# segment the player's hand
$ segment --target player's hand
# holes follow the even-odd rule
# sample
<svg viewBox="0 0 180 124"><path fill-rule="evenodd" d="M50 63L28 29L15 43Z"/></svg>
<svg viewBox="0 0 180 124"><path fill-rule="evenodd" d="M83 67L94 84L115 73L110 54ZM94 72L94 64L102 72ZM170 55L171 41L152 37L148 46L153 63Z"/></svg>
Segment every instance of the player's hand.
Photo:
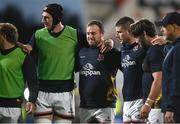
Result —
<svg viewBox="0 0 180 124"><path fill-rule="evenodd" d="M23 51L29 54L31 54L29 53L33 50L32 49L31 45L25 44L19 43L21 42L16 42L16 43L19 47L23 49Z"/></svg>
<svg viewBox="0 0 180 124"><path fill-rule="evenodd" d="M174 120L174 113L169 111L168 110L165 114L164 119L165 123L175 123Z"/></svg>
<svg viewBox="0 0 180 124"><path fill-rule="evenodd" d="M103 45L101 47L101 53L103 53L111 50L114 46L114 41L112 39L109 39L105 40Z"/></svg>
<svg viewBox="0 0 180 124"><path fill-rule="evenodd" d="M34 103L30 102L27 102L26 105L26 110L27 114L33 114L35 111L35 107Z"/></svg>
<svg viewBox="0 0 180 124"><path fill-rule="evenodd" d="M142 118L147 119L150 111L151 111L151 107L145 104L144 104L141 109L140 113Z"/></svg>
<svg viewBox="0 0 180 124"><path fill-rule="evenodd" d="M168 43L167 42L163 36L155 36L157 37L150 42L154 45L158 45L156 44L161 45Z"/></svg>

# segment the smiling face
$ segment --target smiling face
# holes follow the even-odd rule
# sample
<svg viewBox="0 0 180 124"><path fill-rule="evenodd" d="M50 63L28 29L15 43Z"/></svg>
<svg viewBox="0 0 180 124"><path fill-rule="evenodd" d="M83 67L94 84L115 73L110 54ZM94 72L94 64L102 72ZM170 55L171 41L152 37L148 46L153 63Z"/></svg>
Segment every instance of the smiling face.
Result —
<svg viewBox="0 0 180 124"><path fill-rule="evenodd" d="M51 29L53 24L53 20L52 16L48 13L47 12L43 12L42 15L42 22L45 28L50 29Z"/></svg>
<svg viewBox="0 0 180 124"><path fill-rule="evenodd" d="M86 30L86 32L87 40L90 46L95 46L95 47L99 45L101 43L102 43L103 34L100 29L97 25L90 25L92 26L88 26Z"/></svg>

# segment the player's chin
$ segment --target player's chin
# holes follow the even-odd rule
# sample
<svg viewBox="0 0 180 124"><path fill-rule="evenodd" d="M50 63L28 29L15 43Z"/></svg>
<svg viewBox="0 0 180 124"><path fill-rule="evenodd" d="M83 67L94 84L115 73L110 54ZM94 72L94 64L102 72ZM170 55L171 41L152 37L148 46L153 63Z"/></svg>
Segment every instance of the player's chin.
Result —
<svg viewBox="0 0 180 124"><path fill-rule="evenodd" d="M91 40L88 40L89 45L90 44L91 44L95 43Z"/></svg>
<svg viewBox="0 0 180 124"><path fill-rule="evenodd" d="M44 23L44 27L49 29L51 27L49 25Z"/></svg>

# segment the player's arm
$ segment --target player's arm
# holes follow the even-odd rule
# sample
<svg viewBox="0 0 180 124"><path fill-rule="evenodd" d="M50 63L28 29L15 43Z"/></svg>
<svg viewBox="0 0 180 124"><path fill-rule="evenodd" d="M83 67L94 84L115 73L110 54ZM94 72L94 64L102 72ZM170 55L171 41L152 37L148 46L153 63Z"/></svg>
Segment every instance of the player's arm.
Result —
<svg viewBox="0 0 180 124"><path fill-rule="evenodd" d="M38 85L37 74L35 65L33 60L31 56L29 55L27 55L24 61L22 70L23 72L24 77L27 82L27 85L30 92L29 97L29 98L26 108L28 112L29 113L34 112L35 107L35 103L38 95Z"/></svg>
<svg viewBox="0 0 180 124"><path fill-rule="evenodd" d="M103 42L105 43L101 46L101 53L103 53L111 50L114 46L114 41L111 39L107 39Z"/></svg>
<svg viewBox="0 0 180 124"><path fill-rule="evenodd" d="M166 101L167 104L166 109L165 117L164 118L166 123L174 123L174 112L177 108L176 109L175 105L177 101L178 98L179 100L179 96L176 94L179 94L180 86L179 81L180 83L180 76L179 78L180 70L180 63L179 65L180 61L180 57L179 56L180 50L176 49L172 55L173 55L172 58L172 79L168 84L168 95Z"/></svg>
<svg viewBox="0 0 180 124"><path fill-rule="evenodd" d="M155 101L160 94L161 93L162 83L162 71L160 71L152 73L152 75L154 79L151 86L150 92L147 99L145 103L141 109L141 115L143 118L147 118L152 106L154 105Z"/></svg>
<svg viewBox="0 0 180 124"><path fill-rule="evenodd" d="M78 43L79 50L81 47L89 47L89 45L86 38L86 33L81 31L82 30L77 29L77 33Z"/></svg>
<svg viewBox="0 0 180 124"><path fill-rule="evenodd" d="M148 96L148 99L153 100L155 103L155 101L160 94L162 90L161 91L162 87L162 71L160 71L152 73L153 79L154 79L152 83L150 92Z"/></svg>
<svg viewBox="0 0 180 124"><path fill-rule="evenodd" d="M147 118L152 106L154 105L155 101L158 97L160 94L162 90L162 65L164 58L164 57L160 48L160 47L155 46L157 47L153 47L153 50L151 50L150 59L151 64L150 65L151 71L153 78L153 79L151 87L150 92L147 99L146 99L145 103L141 109L141 115L143 118Z"/></svg>
<svg viewBox="0 0 180 124"><path fill-rule="evenodd" d="M29 54L30 54L30 53L32 50L32 46L28 44L24 44L20 42L16 42L16 45L21 48L23 49L23 51Z"/></svg>
<svg viewBox="0 0 180 124"><path fill-rule="evenodd" d="M35 45L35 34L33 34L31 38L31 39L28 44L24 44L20 42L16 42L16 45L23 49L23 51L24 51L29 54L30 54L33 49L34 49Z"/></svg>
<svg viewBox="0 0 180 124"><path fill-rule="evenodd" d="M106 55L105 58L108 63L106 63L114 69L118 69L122 70L121 63L121 52L114 48L104 54Z"/></svg>

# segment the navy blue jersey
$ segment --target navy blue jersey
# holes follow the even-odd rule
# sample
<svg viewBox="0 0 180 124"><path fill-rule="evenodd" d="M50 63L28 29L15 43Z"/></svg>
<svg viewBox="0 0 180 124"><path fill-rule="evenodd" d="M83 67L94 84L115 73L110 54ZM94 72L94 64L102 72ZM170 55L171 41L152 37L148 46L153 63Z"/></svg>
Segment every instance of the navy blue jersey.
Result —
<svg viewBox="0 0 180 124"><path fill-rule="evenodd" d="M169 111L180 114L180 54L180 38L178 38L173 42L172 47L167 54L164 60L163 67L163 78L162 87L163 91L162 104L162 111L164 112Z"/></svg>
<svg viewBox="0 0 180 124"><path fill-rule="evenodd" d="M150 92L151 87L153 80L153 78L152 73L160 71L162 71L162 64L164 59L163 50L164 46L155 45L150 47L149 46L148 52L147 50L146 56L144 60L143 65L142 65L144 73L143 74L143 79L142 83L143 85L143 96L144 100L146 100Z"/></svg>
<svg viewBox="0 0 180 124"><path fill-rule="evenodd" d="M98 108L111 107L115 107L116 98L117 94L116 89L115 78L117 70L120 65L120 52L113 49L110 51L104 54L100 53L100 51L98 48L90 47L88 48L81 48L79 52L79 66L80 80L79 84L80 100L80 107L89 108Z"/></svg>
<svg viewBox="0 0 180 124"><path fill-rule="evenodd" d="M143 72L142 67L142 63L145 56L146 51L145 48L141 47L138 43L136 43L129 45L124 43L121 52L121 59L122 71L124 76L124 80L123 91L122 90L124 101L132 101L136 99L141 99L142 97L142 76Z"/></svg>

